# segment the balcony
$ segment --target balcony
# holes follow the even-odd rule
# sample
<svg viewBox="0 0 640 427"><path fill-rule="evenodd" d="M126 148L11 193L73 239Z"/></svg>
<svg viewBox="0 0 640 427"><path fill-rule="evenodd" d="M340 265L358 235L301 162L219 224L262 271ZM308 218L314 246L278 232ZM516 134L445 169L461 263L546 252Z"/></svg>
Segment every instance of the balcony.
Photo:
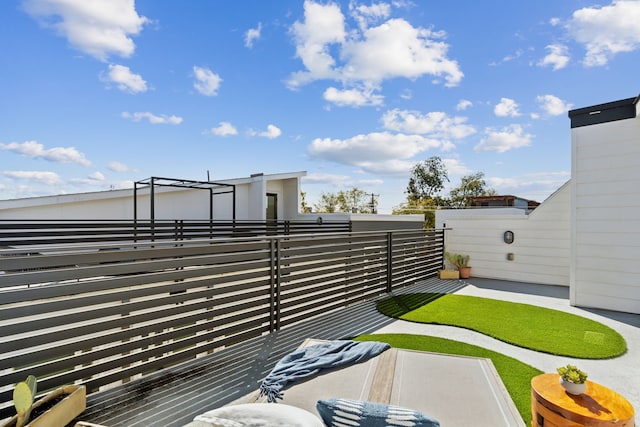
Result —
<svg viewBox="0 0 640 427"><path fill-rule="evenodd" d="M12 385L31 374L37 375L41 392L68 383L86 384L89 394L82 420L111 426L182 426L197 414L227 404L255 390L277 361L308 338L335 339L376 332L400 332L440 335L497 349L548 372L567 362L562 358L516 349L465 330L423 325L403 324L377 313L374 301L390 292L460 292L544 305L555 304L557 309L572 310L623 326L630 353L616 360L588 361L600 381L624 393L638 408L637 386L629 384L639 371L640 316L598 311L589 312L568 306L566 288L477 279L466 282L435 280L436 271L442 267L443 230L308 234L225 238L120 242L35 244L0 250L0 335L0 367L0 420L13 412L9 404ZM619 372L630 372L626 381Z"/></svg>
<svg viewBox="0 0 640 427"><path fill-rule="evenodd" d="M37 376L40 392L70 383L85 384L90 395L87 419L106 419L110 425L135 425L126 413L142 417L141 425L179 425L203 408L232 398L256 383L248 381L249 374L260 376L273 361L292 349L286 344L264 353L286 331L303 331L300 325L310 322L316 329L305 332L318 338L335 338L373 330L374 325L340 313L341 308L350 307L435 274L442 264L443 231L410 231L306 234L204 239L153 239L90 243L66 230L67 241L44 244L41 237L0 251L0 333L3 339L0 345L0 420L13 412L10 402L12 386L30 374ZM200 378L204 370L213 372L202 386L210 391L207 399L194 392L201 405L174 405L185 398L185 394L162 395L160 385ZM174 401L168 408L172 422L146 422L143 411L162 417L161 403ZM236 369L245 375L244 385L232 385L225 382ZM336 313L328 325L316 325L326 313ZM336 321L348 324L342 331ZM3 234L6 243L11 233ZM143 403L153 406L142 410ZM210 359L213 367L204 367Z"/></svg>

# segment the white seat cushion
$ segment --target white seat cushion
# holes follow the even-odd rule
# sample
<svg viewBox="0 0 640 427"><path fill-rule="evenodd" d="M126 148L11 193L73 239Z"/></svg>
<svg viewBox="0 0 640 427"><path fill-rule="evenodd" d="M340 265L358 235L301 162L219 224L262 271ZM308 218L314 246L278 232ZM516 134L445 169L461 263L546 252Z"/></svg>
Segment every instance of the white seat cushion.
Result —
<svg viewBox="0 0 640 427"><path fill-rule="evenodd" d="M320 419L313 414L305 410L293 406L277 403L249 403L222 407L194 417L194 422L188 426L217 427L249 427L272 426L276 425L283 427L325 427Z"/></svg>

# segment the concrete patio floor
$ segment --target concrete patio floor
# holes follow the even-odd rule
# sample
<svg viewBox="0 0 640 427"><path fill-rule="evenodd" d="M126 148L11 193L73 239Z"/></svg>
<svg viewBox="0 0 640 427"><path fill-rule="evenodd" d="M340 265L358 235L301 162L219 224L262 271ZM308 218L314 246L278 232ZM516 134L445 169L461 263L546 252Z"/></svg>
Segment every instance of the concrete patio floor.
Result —
<svg viewBox="0 0 640 427"><path fill-rule="evenodd" d="M634 407L636 413L635 424L640 426L640 346L640 315L569 306L569 289L565 287L542 285L477 278L472 278L465 281L427 281L419 291L450 292L458 294L490 298L536 305L575 314L598 321L611 327L620 333L626 339L628 350L624 355L613 359L597 360L575 359L536 352L511 345L472 331L460 328L436 325L421 324L399 320L393 322L378 329L375 333L405 333L436 336L464 342L487 348L512 357L546 372L553 373L557 367L570 363L576 364L589 374L589 379L612 389L625 396Z"/></svg>

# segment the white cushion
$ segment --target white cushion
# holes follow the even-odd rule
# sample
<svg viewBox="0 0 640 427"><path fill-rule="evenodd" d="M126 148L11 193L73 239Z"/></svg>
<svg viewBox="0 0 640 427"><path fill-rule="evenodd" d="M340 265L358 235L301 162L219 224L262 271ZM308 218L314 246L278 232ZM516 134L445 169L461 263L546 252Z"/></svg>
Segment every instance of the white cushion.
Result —
<svg viewBox="0 0 640 427"><path fill-rule="evenodd" d="M305 410L292 406L279 403L250 403L222 407L194 417L194 422L205 423L212 427L248 427L271 426L277 425L283 427L325 427L320 419L313 414Z"/></svg>

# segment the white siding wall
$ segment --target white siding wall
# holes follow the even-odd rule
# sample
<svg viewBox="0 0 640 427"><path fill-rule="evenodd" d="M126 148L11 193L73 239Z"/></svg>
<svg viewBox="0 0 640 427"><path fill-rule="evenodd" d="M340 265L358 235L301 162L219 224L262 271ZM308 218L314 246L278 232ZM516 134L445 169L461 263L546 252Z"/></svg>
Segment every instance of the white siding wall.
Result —
<svg viewBox="0 0 640 427"><path fill-rule="evenodd" d="M264 220L266 217L266 194L267 186L263 175L259 175L252 178L253 182L249 185L248 194L248 201L247 218L243 218L241 219L256 220Z"/></svg>
<svg viewBox="0 0 640 427"><path fill-rule="evenodd" d="M281 213L282 218L293 219L297 217L299 213L299 207L300 205L299 200L300 178L291 178L293 179L282 180L282 193L284 197L279 196L278 201L279 201L278 212Z"/></svg>
<svg viewBox="0 0 640 427"><path fill-rule="evenodd" d="M640 233L640 118L633 118L572 129L572 162L573 208L572 227L573 243L571 263L572 278L571 289L571 303L575 305L601 308L636 313L640 313Z"/></svg>
<svg viewBox="0 0 640 427"><path fill-rule="evenodd" d="M470 255L470 264L472 268L472 276L564 286L569 286L570 232L570 186L568 182L529 215L525 215L523 211L499 209L482 209L474 214L474 210L465 210L462 216L454 211L441 210L436 212L436 224L441 225L446 222L445 245L447 251ZM513 231L515 236L514 244L506 244L503 240L503 233L508 230ZM511 262L507 258L508 253L513 253L514 258Z"/></svg>

